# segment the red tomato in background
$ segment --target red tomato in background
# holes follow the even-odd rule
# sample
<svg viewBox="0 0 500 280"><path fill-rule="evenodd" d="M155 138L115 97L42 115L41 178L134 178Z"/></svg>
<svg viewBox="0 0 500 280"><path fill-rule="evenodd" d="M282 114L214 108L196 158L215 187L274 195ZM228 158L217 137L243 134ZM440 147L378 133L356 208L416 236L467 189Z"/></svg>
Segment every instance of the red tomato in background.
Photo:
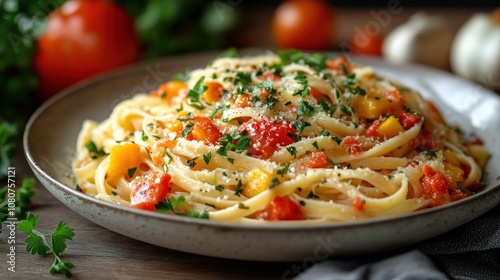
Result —
<svg viewBox="0 0 500 280"><path fill-rule="evenodd" d="M334 33L333 11L326 1L318 0L290 0L282 3L275 12L272 19L272 31L275 41L280 48L293 48L307 50L317 50L329 48L332 44Z"/></svg>
<svg viewBox="0 0 500 280"><path fill-rule="evenodd" d="M136 61L140 56L140 48L133 21L126 11L109 1L97 0L70 0L49 15L47 28L38 39L38 49L34 59L34 66L40 80L39 91L41 99L45 100L62 89L86 77Z"/></svg>
<svg viewBox="0 0 500 280"><path fill-rule="evenodd" d="M382 47L383 39L382 35L378 34L372 35L374 34L369 34L361 32L357 32L351 39L351 52L362 55L366 55L381 56L382 54Z"/></svg>

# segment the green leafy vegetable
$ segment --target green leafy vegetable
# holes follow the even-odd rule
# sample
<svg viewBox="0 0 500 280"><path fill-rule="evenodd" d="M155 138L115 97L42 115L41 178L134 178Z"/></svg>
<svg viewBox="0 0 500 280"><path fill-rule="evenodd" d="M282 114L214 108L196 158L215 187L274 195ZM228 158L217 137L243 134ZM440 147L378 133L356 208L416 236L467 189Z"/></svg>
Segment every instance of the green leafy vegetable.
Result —
<svg viewBox="0 0 500 280"><path fill-rule="evenodd" d="M21 187L15 188L15 203L14 201L15 207L14 212L9 212L9 200L8 202L9 184L0 189L0 218L1 222L6 221L9 216L21 220L25 218L27 211L31 205L31 199L36 193L33 188L35 184L35 180L31 178L27 179L23 179ZM11 188L10 193L14 190ZM1 226L0 231L1 233Z"/></svg>
<svg viewBox="0 0 500 280"><path fill-rule="evenodd" d="M74 231L72 228L68 227L66 223L62 221L59 222L56 228L52 233L48 234L40 232L36 228L39 216L28 212L27 218L18 223L18 229L22 231L28 236L25 241L26 243L26 250L34 255L37 254L43 256L47 255L49 253L53 254L54 258L55 258L49 270L51 274L61 274L69 278L72 276L71 270L75 267L73 263L61 259L59 255L65 251L67 240L71 240L74 236Z"/></svg>
<svg viewBox="0 0 500 280"><path fill-rule="evenodd" d="M203 83L205 78L203 75L197 82L194 87L194 88L188 91L187 97L190 101L191 102L187 104L194 108L201 110L205 108L206 106L202 104L200 98L206 90L208 86L204 86Z"/></svg>

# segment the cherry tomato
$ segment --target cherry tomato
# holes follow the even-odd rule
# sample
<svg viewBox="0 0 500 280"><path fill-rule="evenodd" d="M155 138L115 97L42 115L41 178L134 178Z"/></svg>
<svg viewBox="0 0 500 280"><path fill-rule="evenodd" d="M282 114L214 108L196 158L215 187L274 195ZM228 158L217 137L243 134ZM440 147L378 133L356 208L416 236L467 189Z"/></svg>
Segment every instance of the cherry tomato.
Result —
<svg viewBox="0 0 500 280"><path fill-rule="evenodd" d="M286 146L294 142L293 137L296 133L296 131L288 121L284 120L276 120L262 118L240 125L239 132L246 130L251 139L252 144L248 148L248 150L252 155L262 159L269 159L280 146Z"/></svg>
<svg viewBox="0 0 500 280"><path fill-rule="evenodd" d="M383 37L379 34L368 34L361 32L357 32L351 40L351 52L358 54L365 55L382 56L382 49Z"/></svg>
<svg viewBox="0 0 500 280"><path fill-rule="evenodd" d="M46 30L38 39L38 48L34 58L34 67L40 79L39 92L41 98L46 99L66 87L86 77L136 61L140 56L139 44L132 19L125 11L110 1L98 0L91 1L85 0L70 0L54 11L48 17L48 24Z"/></svg>
<svg viewBox="0 0 500 280"><path fill-rule="evenodd" d="M131 181L131 206L141 209L153 211L155 210L155 205L162 201L166 196L170 189L170 185L171 175L163 173L157 172L153 172L146 175L138 176Z"/></svg>
<svg viewBox="0 0 500 280"><path fill-rule="evenodd" d="M293 0L289 1L285 1L278 7L273 16L272 21L272 28L273 36L279 48L291 48L309 50L315 50L326 49L331 46L334 37L333 12L330 6L325 1L319 0Z"/></svg>
<svg viewBox="0 0 500 280"><path fill-rule="evenodd" d="M303 220L304 216L298 204L294 202L294 201L287 197L281 197L277 196L272 200L266 208L263 217L267 220Z"/></svg>

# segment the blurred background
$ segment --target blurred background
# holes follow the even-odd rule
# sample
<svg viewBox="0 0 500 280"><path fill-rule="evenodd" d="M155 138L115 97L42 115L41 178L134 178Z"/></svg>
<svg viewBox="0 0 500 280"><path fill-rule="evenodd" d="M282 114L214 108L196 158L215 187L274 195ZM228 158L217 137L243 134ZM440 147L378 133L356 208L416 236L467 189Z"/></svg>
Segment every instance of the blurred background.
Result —
<svg viewBox="0 0 500 280"><path fill-rule="evenodd" d="M335 51L343 55L367 55L378 56L397 63L416 63L442 69L460 75L494 89L500 88L500 12L494 12L498 2L493 0L453 3L441 0L428 1L392 0L383 1L311 0L268 1L260 0L143 0L93 0L54 0L38 1L0 0L0 86L0 146L1 170L7 171L8 159L15 148L15 141L21 134L26 120L37 106L66 87L84 78L143 60L211 50L254 48L269 49L290 48L319 51Z"/></svg>

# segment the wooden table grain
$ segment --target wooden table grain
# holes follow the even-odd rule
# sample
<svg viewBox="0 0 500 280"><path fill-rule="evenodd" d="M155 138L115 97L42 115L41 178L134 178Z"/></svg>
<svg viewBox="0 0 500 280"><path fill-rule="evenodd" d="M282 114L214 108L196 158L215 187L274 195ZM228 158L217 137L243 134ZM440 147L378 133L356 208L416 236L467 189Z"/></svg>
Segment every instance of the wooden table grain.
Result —
<svg viewBox="0 0 500 280"><path fill-rule="evenodd" d="M75 237L67 242L67 249L60 257L74 263L76 267L72 270L74 279L208 279L280 279L287 275L300 264L240 261L201 256L167 249L148 244L113 232L95 224L69 209L51 195L38 181L36 187L37 193L33 201L32 212L39 215L38 229L43 232L52 232L60 220L64 221L75 230ZM24 233L17 231L15 249L15 272L8 271L8 254L11 246L7 243L9 231L4 225L0 238L0 260L1 266L0 279L57 279L62 277L51 276L49 272L53 257L49 255L44 257L30 254L26 250ZM34 177L22 154L20 149L15 157L16 179L19 183L24 178Z"/></svg>

